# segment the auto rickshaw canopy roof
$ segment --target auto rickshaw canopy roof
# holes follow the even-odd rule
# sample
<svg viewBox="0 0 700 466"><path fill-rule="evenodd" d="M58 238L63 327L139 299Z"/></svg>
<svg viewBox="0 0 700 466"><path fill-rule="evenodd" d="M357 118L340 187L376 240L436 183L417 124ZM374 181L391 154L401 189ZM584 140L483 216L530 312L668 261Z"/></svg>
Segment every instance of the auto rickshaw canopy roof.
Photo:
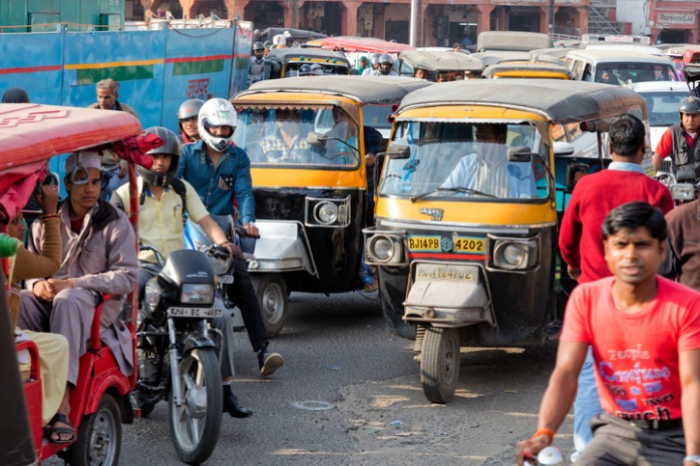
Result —
<svg viewBox="0 0 700 466"><path fill-rule="evenodd" d="M381 39L349 36L339 36L337 37L329 37L322 40L322 48L332 50L342 50L346 52L361 52L380 53L397 54L405 50L416 50L413 46L406 44L386 41Z"/></svg>
<svg viewBox="0 0 700 466"><path fill-rule="evenodd" d="M249 89L238 94L232 101L234 105L245 104L250 97L256 94L283 93L322 94L346 97L364 104L382 104L397 103L408 93L430 85L430 82L409 77L379 76L351 76L332 75L319 77L295 77L276 80L260 81L252 85Z"/></svg>
<svg viewBox="0 0 700 466"><path fill-rule="evenodd" d="M72 152L142 134L141 124L136 118L126 112L108 111L92 109L34 104L0 104L0 171L14 166L46 160L53 156Z"/></svg>
<svg viewBox="0 0 700 466"><path fill-rule="evenodd" d="M549 48L553 46L552 41L547 34L530 32L506 31L484 31L479 34L477 38L477 51L529 51L534 49Z"/></svg>
<svg viewBox="0 0 700 466"><path fill-rule="evenodd" d="M491 65L516 61L529 61L535 63L552 63L560 65L564 64L563 60L555 56L545 53L541 54L537 54L533 52L506 52L491 51L472 54L471 56L482 61L484 67Z"/></svg>
<svg viewBox="0 0 700 466"><path fill-rule="evenodd" d="M275 60L283 63L287 63L291 60L299 59L299 61L303 61L307 59L311 62L311 59L336 60L336 64L350 67L349 61L345 55L341 53L329 50L325 50L317 48L304 48L295 47L291 48L276 48L271 50L266 60Z"/></svg>
<svg viewBox="0 0 700 466"><path fill-rule="evenodd" d="M419 68L434 72L451 71L481 71L484 66L480 60L462 52L442 51L416 50L402 51L399 55L399 59L407 62L415 68Z"/></svg>
<svg viewBox="0 0 700 466"><path fill-rule="evenodd" d="M496 80L471 80L457 81L439 84L439 94L432 89L421 89L406 96L402 101L398 114L407 109L439 106L474 105L500 106L538 113L555 122L564 123L595 119L627 113L630 108L636 106L646 109L646 101L643 97L630 89L605 84L566 80L532 79L500 79Z"/></svg>

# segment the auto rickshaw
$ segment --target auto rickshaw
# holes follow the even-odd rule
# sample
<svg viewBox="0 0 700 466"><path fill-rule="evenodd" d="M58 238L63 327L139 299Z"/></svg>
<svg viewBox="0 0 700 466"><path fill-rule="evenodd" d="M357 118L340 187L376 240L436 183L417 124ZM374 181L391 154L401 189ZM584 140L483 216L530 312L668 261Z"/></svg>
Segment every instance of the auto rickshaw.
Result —
<svg viewBox="0 0 700 466"><path fill-rule="evenodd" d="M483 69L483 65L481 61L467 54L459 52L445 51L410 50L401 52L398 57L399 61L399 74L403 76L414 76L415 70L420 69L427 70L429 81L437 81L440 74L445 73L454 73L456 79L473 79L479 77Z"/></svg>
<svg viewBox="0 0 700 466"><path fill-rule="evenodd" d="M381 140L388 137L391 125L388 118L408 92L430 85L428 81L398 77L333 76L320 78L310 77L258 82L231 101L239 113L234 143L246 151L250 159L256 210L256 224L261 232L254 251L255 260L249 263L249 270L256 288L268 334L273 337L282 330L288 311L288 292L293 291L320 293L339 293L359 289L358 276L362 254L362 231L371 217L368 213L368 188L365 162L366 138L370 133ZM284 147L291 140L291 150Z"/></svg>
<svg viewBox="0 0 700 466"><path fill-rule="evenodd" d="M13 409L27 410L31 434L24 432L21 439L8 434L0 436L0 464L30 464L13 462L7 459L31 443L31 464L37 464L58 453L73 466L92 465L114 466L118 463L121 446L121 423L132 423L135 414L129 401L129 394L136 382L136 374L127 377L121 372L113 355L100 338L101 303L96 308L87 352L80 358L80 368L76 386L71 394L69 419L77 434L77 441L69 445L51 443L42 437L42 389L37 346L31 341L16 343L16 351L27 350L31 357L30 378L22 384L24 397L0 397L0 410L7 415L0 420L0 431L7 434L22 424L18 417L11 415ZM35 184L46 178L49 159L55 155L93 148L105 149L115 143L123 143L122 148L137 141L133 138L142 132L140 121L126 113L33 104L1 104L0 109L3 117L0 123L0 219L12 218L24 207L32 194ZM3 359L11 366L4 365L0 384L10 384L19 372L14 351L4 353ZM133 359L135 363L135 311L125 322L132 336ZM131 195L132 223L136 228L138 220L138 199L135 190ZM8 305L6 299L0 301L1 320L7 325ZM135 187L136 169L129 156L129 176ZM3 261L3 279L9 270L6 257ZM0 232L4 232L6 222L0 222ZM132 293L132 304L136 299L136 293ZM103 303L111 298L105 294Z"/></svg>
<svg viewBox="0 0 700 466"><path fill-rule="evenodd" d="M559 80L524 79L466 80L441 84L439 93L424 88L406 96L394 116L393 131L377 190L375 225L364 230L366 263L377 266L382 310L387 324L396 335L415 340L424 394L430 402L445 403L453 396L460 372L460 346L521 346L541 344L553 329L552 323L561 319L562 302L557 277L567 272L557 269L558 225L565 202L559 202L556 186L555 156L564 150L554 143L553 130L564 125L581 125L587 131L606 131L611 118L629 112L647 121L645 98L630 90L598 84ZM574 185L564 184L563 191Z"/></svg>
<svg viewBox="0 0 700 466"><path fill-rule="evenodd" d="M281 48L271 50L265 61L263 80L283 78L298 76L300 67L305 64L317 64L322 67L324 75L349 75L351 66L347 58L342 53L315 48Z"/></svg>

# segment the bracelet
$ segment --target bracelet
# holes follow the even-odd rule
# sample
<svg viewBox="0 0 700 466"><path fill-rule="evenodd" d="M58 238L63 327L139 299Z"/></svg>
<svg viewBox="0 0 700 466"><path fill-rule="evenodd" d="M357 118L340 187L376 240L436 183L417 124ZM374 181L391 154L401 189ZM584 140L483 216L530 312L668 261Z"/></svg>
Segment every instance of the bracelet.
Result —
<svg viewBox="0 0 700 466"><path fill-rule="evenodd" d="M533 435L531 439L533 440L543 435L547 436L549 439L550 444L552 443L555 435L555 433L553 430L546 428L542 429L540 429Z"/></svg>
<svg viewBox="0 0 700 466"><path fill-rule="evenodd" d="M54 218L58 218L60 216L56 213L52 214L48 214L42 215L42 219L45 220Z"/></svg>

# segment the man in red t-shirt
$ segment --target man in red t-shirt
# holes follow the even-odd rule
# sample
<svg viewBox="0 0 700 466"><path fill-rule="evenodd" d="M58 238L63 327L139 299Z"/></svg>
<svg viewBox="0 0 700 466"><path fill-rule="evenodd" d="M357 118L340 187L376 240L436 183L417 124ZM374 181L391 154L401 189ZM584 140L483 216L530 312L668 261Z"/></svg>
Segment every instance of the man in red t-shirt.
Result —
<svg viewBox="0 0 700 466"><path fill-rule="evenodd" d="M700 128L700 99L691 95L680 103L680 124L673 125L664 132L656 147L652 162L656 170L661 170L664 159L670 155L674 174L682 166L687 165L694 168L700 165L700 144L698 144L698 132Z"/></svg>
<svg viewBox="0 0 700 466"><path fill-rule="evenodd" d="M605 412L594 419L594 439L577 461L577 465L700 465L700 293L655 275L665 252L666 224L661 212L645 202L632 202L614 209L604 221L603 230L606 264L615 276L576 287L568 303L556 364L541 405L537 431L532 439L520 442L516 449L518 465L552 443L556 431L567 416L576 392L578 376L590 345L594 357L597 386Z"/></svg>
<svg viewBox="0 0 700 466"><path fill-rule="evenodd" d="M640 164L644 157L645 141L645 127L639 119L631 115L624 115L613 121L609 127L610 150L613 160L608 169L582 178L577 183L563 217L559 239L559 247L563 261L568 265L569 275L581 284L607 277L612 274L605 264L601 226L607 214L613 209L627 202L645 201L667 214L674 206L672 196L666 187L646 175ZM589 354L580 376L574 411L574 443L576 450L573 459L583 452L592 437L590 426L591 418L603 411L595 387L592 358Z"/></svg>

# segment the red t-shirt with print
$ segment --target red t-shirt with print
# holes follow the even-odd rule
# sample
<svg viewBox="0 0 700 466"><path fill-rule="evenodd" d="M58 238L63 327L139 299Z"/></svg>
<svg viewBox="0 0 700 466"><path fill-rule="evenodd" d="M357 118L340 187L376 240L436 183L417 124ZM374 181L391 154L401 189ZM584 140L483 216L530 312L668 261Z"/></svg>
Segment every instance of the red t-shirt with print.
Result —
<svg viewBox="0 0 700 466"><path fill-rule="evenodd" d="M610 277L581 285L574 289L567 305L561 340L587 343L591 345L595 366L596 381L603 409L611 414L627 419L668 420L681 418L681 385L679 375L679 352L700 348L700 293L684 286L661 277L657 277L657 296L642 310L630 314L619 311L613 302L611 289L616 277Z"/></svg>

